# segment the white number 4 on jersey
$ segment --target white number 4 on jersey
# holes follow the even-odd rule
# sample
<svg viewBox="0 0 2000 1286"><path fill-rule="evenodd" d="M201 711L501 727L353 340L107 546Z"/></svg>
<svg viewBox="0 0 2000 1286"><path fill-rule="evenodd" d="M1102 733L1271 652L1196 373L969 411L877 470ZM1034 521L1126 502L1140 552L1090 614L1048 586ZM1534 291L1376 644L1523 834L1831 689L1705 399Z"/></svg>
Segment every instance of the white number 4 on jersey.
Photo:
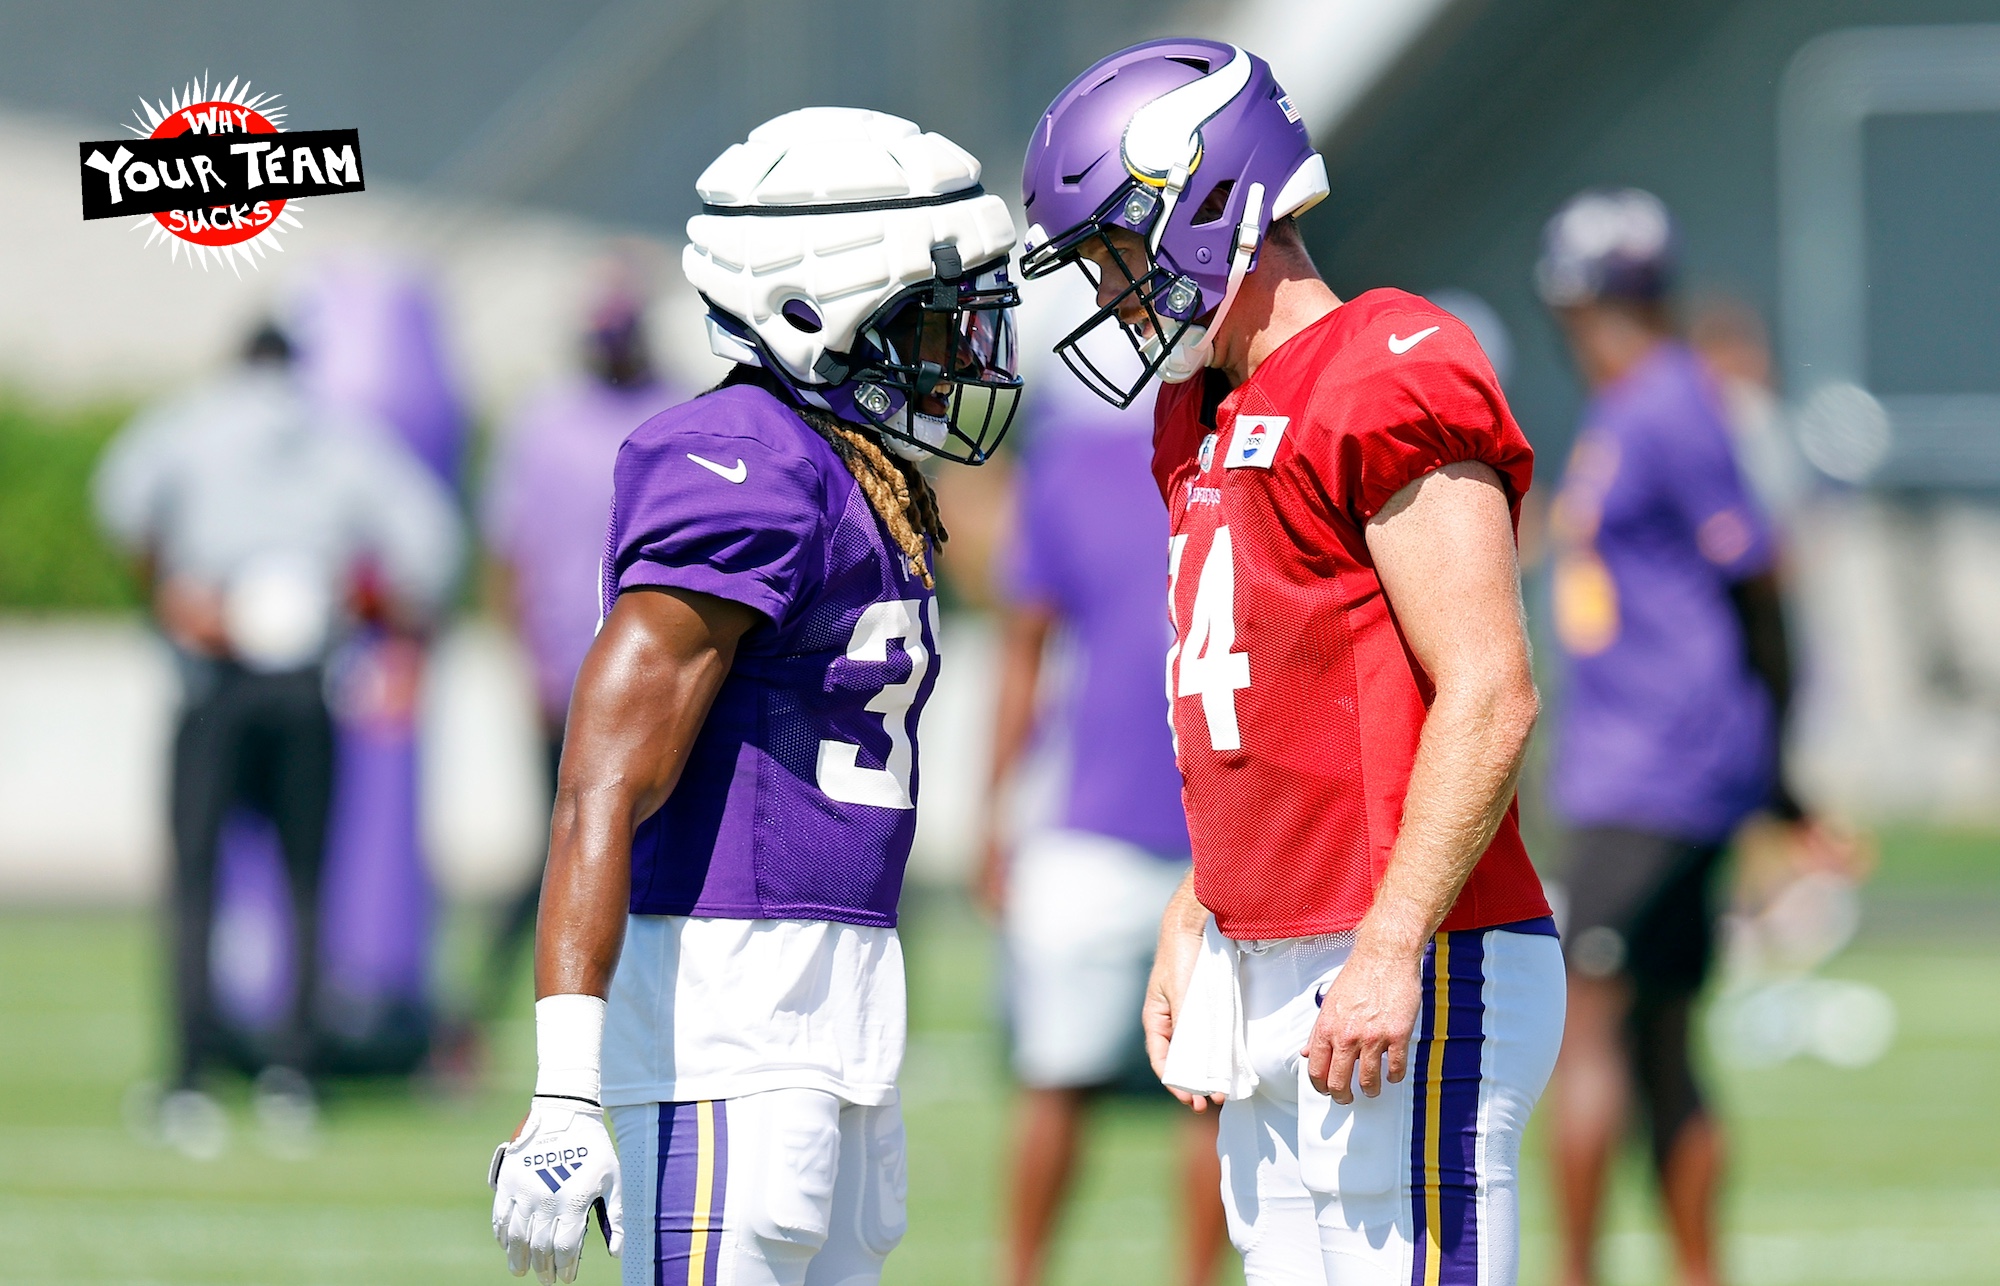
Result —
<svg viewBox="0 0 2000 1286"><path fill-rule="evenodd" d="M1169 696L1181 698L1200 696L1213 750L1239 751L1241 744L1234 693L1251 685L1249 653L1235 651L1233 542L1228 526L1218 526L1200 571L1189 621L1168 656ZM1179 534L1170 539L1170 605L1177 602L1176 586L1187 537Z"/></svg>

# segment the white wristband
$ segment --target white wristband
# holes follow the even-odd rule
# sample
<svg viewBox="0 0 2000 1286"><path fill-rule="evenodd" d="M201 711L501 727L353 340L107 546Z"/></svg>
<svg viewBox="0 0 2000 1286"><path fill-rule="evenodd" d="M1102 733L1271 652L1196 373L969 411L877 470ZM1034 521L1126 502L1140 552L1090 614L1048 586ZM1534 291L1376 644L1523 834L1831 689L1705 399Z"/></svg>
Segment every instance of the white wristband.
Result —
<svg viewBox="0 0 2000 1286"><path fill-rule="evenodd" d="M538 1067L535 1093L588 1100L593 1103L601 1101L601 1051L606 1009L605 999L583 994L562 994L544 998L535 1003Z"/></svg>

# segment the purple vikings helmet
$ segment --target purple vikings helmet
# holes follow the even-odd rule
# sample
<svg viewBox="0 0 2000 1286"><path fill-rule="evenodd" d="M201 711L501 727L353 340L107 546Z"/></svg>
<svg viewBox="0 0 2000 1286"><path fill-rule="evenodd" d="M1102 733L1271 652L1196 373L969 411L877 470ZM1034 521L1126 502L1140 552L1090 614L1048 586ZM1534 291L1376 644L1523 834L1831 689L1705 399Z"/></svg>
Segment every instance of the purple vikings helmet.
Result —
<svg viewBox="0 0 2000 1286"><path fill-rule="evenodd" d="M1568 200L1544 227L1542 254L1534 270L1537 293L1550 308L1574 307L1606 298L1648 303L1664 298L1673 287L1678 265L1678 235L1666 206L1654 195L1639 188L1586 190Z"/></svg>
<svg viewBox="0 0 2000 1286"><path fill-rule="evenodd" d="M1212 332L1220 325L1272 222L1305 211L1328 194L1326 172L1299 114L1262 59L1227 43L1188 38L1150 41L1106 57L1072 82L1046 111L1028 148L1023 181L1028 232L1022 265L1024 277L1037 278L1071 262L1093 271L1082 251L1093 240L1112 250L1108 229L1123 228L1146 239L1147 262L1131 266L1113 252L1110 260L1124 268L1124 289L1056 345L1056 351L1092 391L1120 408L1129 406L1156 372L1171 383L1188 379L1208 364ZM1143 304L1147 319L1140 329L1120 325L1138 364L1109 372L1080 347L1083 337L1116 318L1128 298Z"/></svg>
<svg viewBox="0 0 2000 1286"><path fill-rule="evenodd" d="M710 348L722 357L767 369L797 401L881 432L890 448L912 460L927 452L972 465L986 461L1009 429L1020 393L1012 313L1020 298L1007 273L1015 226L1003 200L980 187L980 162L948 140L899 117L858 109L821 107L796 110L769 121L723 153L696 181L703 212L690 220L682 268L707 305Z"/></svg>

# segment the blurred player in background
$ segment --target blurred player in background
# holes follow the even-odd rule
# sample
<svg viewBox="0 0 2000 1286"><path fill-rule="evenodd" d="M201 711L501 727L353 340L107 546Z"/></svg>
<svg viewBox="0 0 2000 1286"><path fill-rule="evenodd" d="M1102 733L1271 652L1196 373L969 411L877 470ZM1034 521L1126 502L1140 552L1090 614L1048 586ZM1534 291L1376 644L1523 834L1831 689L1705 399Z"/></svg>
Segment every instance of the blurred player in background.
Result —
<svg viewBox="0 0 2000 1286"><path fill-rule="evenodd" d="M1730 430L1739 470L1767 514L1775 521L1781 545L1787 543L1811 492L1813 473L1793 437L1774 383L1773 361L1764 321L1748 303L1728 296L1711 294L1700 299L1689 313L1686 337L1718 388L1725 423Z"/></svg>
<svg viewBox="0 0 2000 1286"><path fill-rule="evenodd" d="M267 325L251 338L239 373L135 420L109 446L94 483L99 514L110 534L142 563L158 624L174 648L184 686L173 750L171 825L175 852L170 887L176 1058L158 1123L165 1139L195 1156L219 1152L226 1128L220 1108L203 1091L203 1073L215 1059L217 1034L209 961L219 834L231 806L249 802L275 823L293 901L293 986L258 1082L259 1116L296 1126L311 1113L314 1046L311 1009L318 996L318 898L335 772L333 729L323 692L325 660L355 619L349 607L365 585L376 609L416 628L438 611L458 569L460 535L450 498L427 470L381 426L329 411L302 391L290 370L291 346L283 334Z"/></svg>
<svg viewBox="0 0 2000 1286"><path fill-rule="evenodd" d="M1753 986L1813 969L1843 949L1859 925L1861 886L1873 868L1873 845L1865 837L1820 826L1803 830L1767 815L1753 818L1736 832L1732 846L1734 871L1722 945L1732 984ZM1800 449L1774 382L1774 364L1764 320L1749 303L1727 295L1708 294L1694 301L1687 320L1687 341L1717 384L1741 475L1773 522L1777 551L1774 565L1789 613L1795 608L1803 540L1808 539L1813 515L1814 473Z"/></svg>
<svg viewBox="0 0 2000 1286"><path fill-rule="evenodd" d="M1165 515L1146 467L1151 454L1151 397L1124 413L1109 408L1062 369L1039 380L1031 405L1033 436L1016 473L1016 512L999 577L1004 595L995 741L978 894L1003 925L1014 1072L1025 1089L1016 1126L1006 1281L1021 1286L1042 1281L1059 1214L1068 1195L1088 1101L1144 1056L1139 1014L1161 914L1188 871L1188 837L1157 666L1172 641L1161 592L1167 576ZM1196 1286L1211 1280L1224 1235L1212 1115L1190 1118L1184 1136L1183 1281ZM1030 794L1052 795L1015 838L1005 824L1006 798L1018 779Z"/></svg>
<svg viewBox="0 0 2000 1286"><path fill-rule="evenodd" d="M1007 265L1015 234L1005 204L979 187L979 163L948 141L893 116L815 107L767 121L703 172L683 266L705 301L712 349L738 364L716 389L646 421L619 451L603 582L605 622L583 663L570 708L536 943L538 1078L527 1122L492 1158L493 1228L514 1272L573 1280L592 1205L618 1254L618 1209L635 1242L622 1256L626 1283L872 1284L905 1229L905 1146L895 1083L907 1038L902 954L894 925L919 788L915 727L936 680L937 610L930 565L945 532L918 459L982 462L1007 431L1018 395ZM618 1155L603 1125L613 1112Z"/></svg>
<svg viewBox="0 0 2000 1286"><path fill-rule="evenodd" d="M1533 459L1472 333L1448 313L1403 291L1375 290L1343 303L1318 276L1293 220L1328 192L1324 165L1268 65L1238 48L1203 40L1161 40L1122 51L1090 68L1056 99L1034 134L1026 164L1027 276L1078 262L1098 285L1097 308L1057 348L1108 400L1127 406L1160 374L1152 471L1169 510L1170 697L1194 866L1164 917L1145 1009L1149 1049L1164 1081L1199 1111L1223 1102L1218 1141L1228 1225L1251 1283L1514 1282L1518 1233L1515 1155L1560 1043L1564 985L1550 911L1519 835L1513 788L1536 710L1515 558L1514 525ZM1124 370L1111 370L1081 346L1097 329L1129 339Z"/></svg>
<svg viewBox="0 0 2000 1286"><path fill-rule="evenodd" d="M1792 676L1769 522L1738 464L1717 386L1673 328L1676 233L1664 204L1646 191L1586 191L1568 202L1547 224L1535 283L1562 327L1591 396L1551 516L1557 632L1568 674L1550 777L1553 803L1573 833L1566 882L1569 1021L1555 1083L1555 1143L1567 1286L1595 1281L1594 1244L1609 1167L1635 1095L1645 1115L1680 1281L1700 1286L1717 1281L1715 1206L1723 1164L1723 1140L1696 1081L1689 1050L1691 1010L1711 964L1714 928L1713 877L1728 838L1749 815L1767 808L1812 848L1838 848L1786 791L1779 753Z"/></svg>
<svg viewBox="0 0 2000 1286"><path fill-rule="evenodd" d="M570 694L600 618L599 577L617 451L631 430L682 398L656 375L648 348L643 299L623 281L602 292L591 313L584 343L586 372L532 398L503 436L484 499L482 529L493 560L493 597L501 614L518 635L532 664L547 779L553 797ZM496 1016L508 993L519 951L532 934L541 885L540 866L503 911L481 974L485 991L477 1012L486 1019Z"/></svg>

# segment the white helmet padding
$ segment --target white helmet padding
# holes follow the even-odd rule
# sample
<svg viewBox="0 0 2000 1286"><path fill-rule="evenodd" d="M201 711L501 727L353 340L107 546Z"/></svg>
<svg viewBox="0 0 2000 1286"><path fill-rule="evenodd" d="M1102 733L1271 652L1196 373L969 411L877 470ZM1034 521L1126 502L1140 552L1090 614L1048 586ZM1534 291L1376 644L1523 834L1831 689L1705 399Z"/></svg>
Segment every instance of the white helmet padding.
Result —
<svg viewBox="0 0 2000 1286"><path fill-rule="evenodd" d="M705 212L689 220L683 266L687 278L708 301L752 333L789 381L801 386L837 384L845 378L841 363L821 359L852 351L858 329L894 296L937 275L933 250L951 246L967 271L1006 259L1015 244L1015 228L1004 202L979 187L979 161L950 141L898 117L860 109L815 107L779 115L724 152L696 181ZM710 326L718 354L743 361L743 340Z"/></svg>

